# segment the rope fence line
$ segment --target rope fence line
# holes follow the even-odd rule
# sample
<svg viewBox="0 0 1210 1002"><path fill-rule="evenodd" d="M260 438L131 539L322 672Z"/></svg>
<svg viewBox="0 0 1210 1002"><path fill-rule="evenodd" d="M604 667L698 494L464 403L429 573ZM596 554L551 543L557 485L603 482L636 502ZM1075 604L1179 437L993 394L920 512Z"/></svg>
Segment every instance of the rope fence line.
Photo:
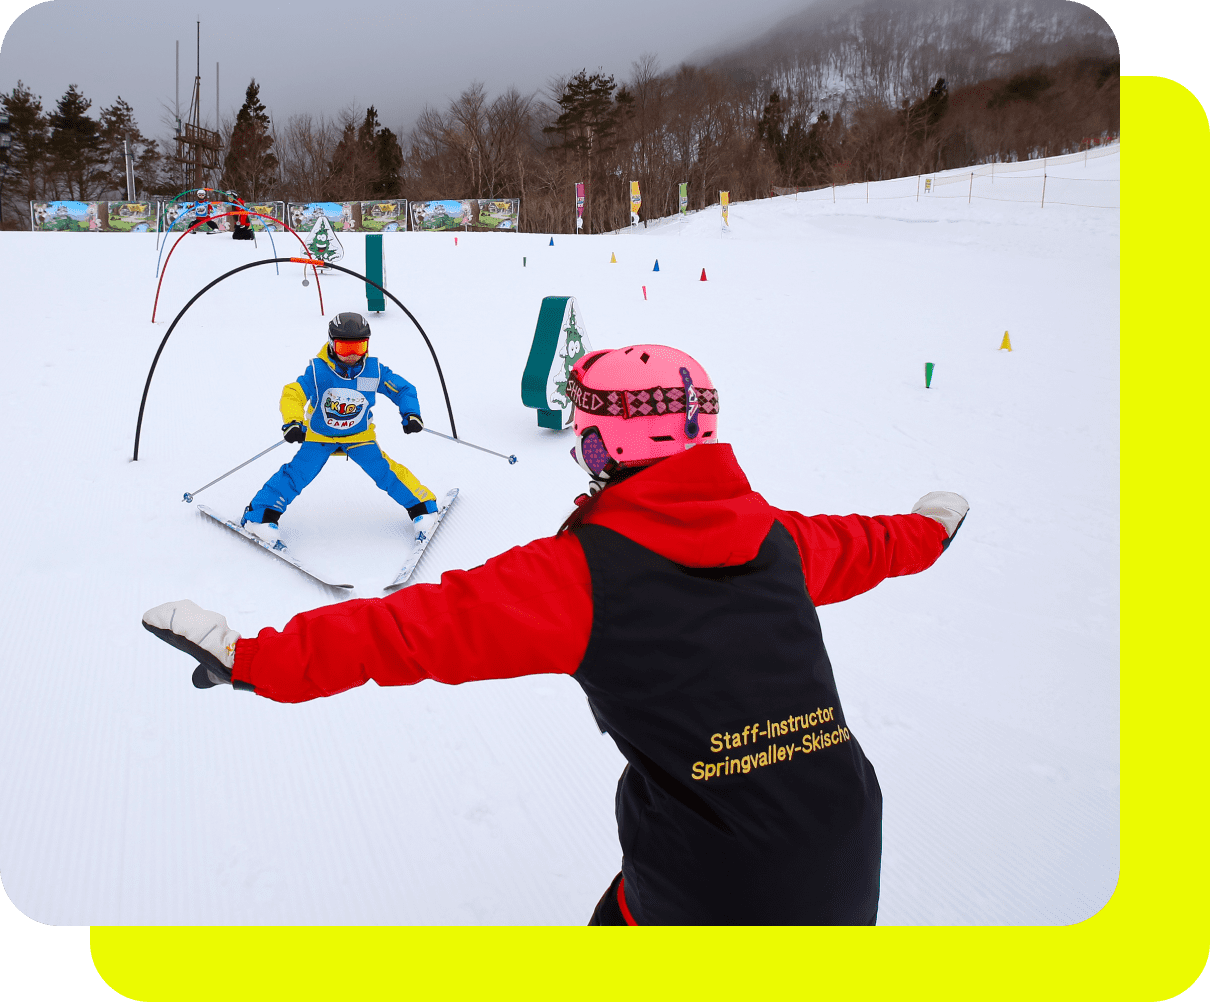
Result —
<svg viewBox="0 0 1210 1002"><path fill-rule="evenodd" d="M1120 154L1120 142L1076 153L1025 161L982 164L973 167L874 182L863 182L809 189L773 187L772 192L776 196L794 195L796 199L823 201L877 201L930 198L965 198L969 203L976 199L1040 205L1058 204L1082 207L1120 209L1120 184L1119 180L1079 178L1050 174L1049 170L1055 166L1087 164L1088 160ZM1035 173L1029 177L1012 176L1026 171Z"/></svg>

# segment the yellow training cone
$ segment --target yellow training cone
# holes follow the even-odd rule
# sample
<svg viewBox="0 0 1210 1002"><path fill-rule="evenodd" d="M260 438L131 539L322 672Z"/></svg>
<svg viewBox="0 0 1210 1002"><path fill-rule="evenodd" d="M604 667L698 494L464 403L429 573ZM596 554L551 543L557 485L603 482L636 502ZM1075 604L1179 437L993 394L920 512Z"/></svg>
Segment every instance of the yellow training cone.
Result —
<svg viewBox="0 0 1210 1002"><path fill-rule="evenodd" d="M617 263L615 254L611 253L611 259L610 263Z"/></svg>
<svg viewBox="0 0 1210 1002"><path fill-rule="evenodd" d="M1009 332L1005 331L999 350L1013 351L1009 337Z"/></svg>

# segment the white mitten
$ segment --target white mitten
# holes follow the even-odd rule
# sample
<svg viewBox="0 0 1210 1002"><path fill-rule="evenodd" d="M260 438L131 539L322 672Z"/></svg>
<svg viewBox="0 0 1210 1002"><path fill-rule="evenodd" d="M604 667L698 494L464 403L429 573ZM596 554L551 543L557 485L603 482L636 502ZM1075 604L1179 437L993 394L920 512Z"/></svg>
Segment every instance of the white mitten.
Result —
<svg viewBox="0 0 1210 1002"><path fill-rule="evenodd" d="M188 599L164 604L147 611L142 618L144 627L164 641L195 658L199 663L193 679L196 687L205 688L218 684L230 683L236 643L241 636L229 627L224 616L203 609Z"/></svg>
<svg viewBox="0 0 1210 1002"><path fill-rule="evenodd" d="M967 501L960 495L950 492L931 492L918 500L911 510L915 514L922 514L939 522L945 528L948 538L943 546L948 546L964 520L969 509Z"/></svg>

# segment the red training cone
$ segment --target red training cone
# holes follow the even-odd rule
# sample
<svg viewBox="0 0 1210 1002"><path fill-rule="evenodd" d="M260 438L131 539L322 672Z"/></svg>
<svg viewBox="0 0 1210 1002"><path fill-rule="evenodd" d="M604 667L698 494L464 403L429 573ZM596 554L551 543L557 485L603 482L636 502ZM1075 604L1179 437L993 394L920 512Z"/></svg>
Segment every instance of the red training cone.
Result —
<svg viewBox="0 0 1210 1002"><path fill-rule="evenodd" d="M706 271L704 267L701 274L700 281L704 282L707 281Z"/></svg>
<svg viewBox="0 0 1210 1002"><path fill-rule="evenodd" d="M647 299L647 294L646 285L642 286L643 295L645 302Z"/></svg>
<svg viewBox="0 0 1210 1002"><path fill-rule="evenodd" d="M456 235L454 241L456 247L458 243L458 238Z"/></svg>

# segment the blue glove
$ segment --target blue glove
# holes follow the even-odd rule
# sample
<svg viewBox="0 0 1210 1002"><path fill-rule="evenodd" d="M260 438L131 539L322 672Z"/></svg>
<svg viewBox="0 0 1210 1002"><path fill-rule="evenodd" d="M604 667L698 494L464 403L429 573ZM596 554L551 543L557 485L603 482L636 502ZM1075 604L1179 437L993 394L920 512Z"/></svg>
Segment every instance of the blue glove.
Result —
<svg viewBox="0 0 1210 1002"><path fill-rule="evenodd" d="M424 426L423 422L420 416L416 414L407 414L403 416L403 429L405 434L412 434L417 433L423 430Z"/></svg>

